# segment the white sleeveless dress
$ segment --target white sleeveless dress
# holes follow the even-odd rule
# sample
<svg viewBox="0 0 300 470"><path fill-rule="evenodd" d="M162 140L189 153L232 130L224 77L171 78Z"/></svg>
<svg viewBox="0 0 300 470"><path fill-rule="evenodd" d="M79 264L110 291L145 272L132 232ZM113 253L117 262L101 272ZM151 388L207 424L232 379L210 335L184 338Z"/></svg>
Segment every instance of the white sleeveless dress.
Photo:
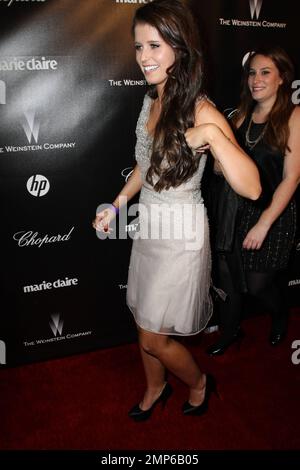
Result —
<svg viewBox="0 0 300 470"><path fill-rule="evenodd" d="M141 172L143 183L139 203L139 230L135 235L133 243L129 268L127 295L127 304L134 316L136 322L142 329L156 333L186 336L196 334L205 328L212 314L212 303L209 293L211 282L211 259L207 216L201 195L201 181L206 161L206 155L200 156L200 163L198 169L190 179L176 188L157 192L146 181L146 174L149 167L152 144L152 137L146 132L152 99L146 94L136 128L136 159Z"/></svg>

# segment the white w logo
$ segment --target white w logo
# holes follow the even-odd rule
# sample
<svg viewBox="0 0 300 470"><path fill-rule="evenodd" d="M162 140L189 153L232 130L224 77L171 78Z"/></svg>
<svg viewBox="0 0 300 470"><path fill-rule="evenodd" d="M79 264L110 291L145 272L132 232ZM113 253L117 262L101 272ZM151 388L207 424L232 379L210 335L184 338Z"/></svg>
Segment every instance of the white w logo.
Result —
<svg viewBox="0 0 300 470"><path fill-rule="evenodd" d="M49 323L49 324L54 335L56 337L58 332L60 336L62 335L63 325L63 320L60 320L60 315L58 314L51 316L51 320Z"/></svg>
<svg viewBox="0 0 300 470"><path fill-rule="evenodd" d="M251 18L254 19L255 15L257 20L259 19L260 12L262 5L263 0L249 0L250 6Z"/></svg>
<svg viewBox="0 0 300 470"><path fill-rule="evenodd" d="M0 364L4 365L5 363L6 365L6 346L4 341L0 340Z"/></svg>
<svg viewBox="0 0 300 470"><path fill-rule="evenodd" d="M36 143L38 142L39 128L40 126L38 122L35 122L35 111L29 111L24 113L25 119L23 124L23 128L29 143L31 143L32 138L33 136Z"/></svg>
<svg viewBox="0 0 300 470"><path fill-rule="evenodd" d="M6 85L4 81L0 80L0 104L6 104Z"/></svg>

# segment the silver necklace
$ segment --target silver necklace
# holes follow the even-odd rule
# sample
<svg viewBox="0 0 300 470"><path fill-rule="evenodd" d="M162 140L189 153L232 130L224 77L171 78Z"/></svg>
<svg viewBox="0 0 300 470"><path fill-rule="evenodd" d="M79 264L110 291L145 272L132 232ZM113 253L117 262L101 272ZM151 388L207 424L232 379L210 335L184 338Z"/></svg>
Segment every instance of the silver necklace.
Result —
<svg viewBox="0 0 300 470"><path fill-rule="evenodd" d="M245 135L246 146L251 150L252 150L263 137L266 131L267 125L267 123L265 123L265 124L262 131L261 132L255 140L251 140L250 138L250 134L251 126L253 121L252 116L251 116Z"/></svg>

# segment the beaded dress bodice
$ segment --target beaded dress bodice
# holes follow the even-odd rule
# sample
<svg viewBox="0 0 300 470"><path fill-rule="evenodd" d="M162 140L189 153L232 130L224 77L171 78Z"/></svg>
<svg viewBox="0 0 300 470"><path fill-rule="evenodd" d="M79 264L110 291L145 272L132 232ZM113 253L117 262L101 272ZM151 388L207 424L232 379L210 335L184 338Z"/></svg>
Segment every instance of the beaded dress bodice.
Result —
<svg viewBox="0 0 300 470"><path fill-rule="evenodd" d="M144 200L146 199L150 202L170 202L198 203L202 202L201 191L201 181L206 162L206 155L199 155L200 161L198 169L190 179L176 188L171 188L167 190L163 190L159 193L155 191L151 185L146 180L146 175L150 165L150 161L153 138L149 134L147 130L147 126L152 100L148 95L145 95L142 109L136 127L136 136L137 138L135 152L136 159L140 169L143 182L143 185L141 193L141 199ZM155 178L152 179L156 182Z"/></svg>

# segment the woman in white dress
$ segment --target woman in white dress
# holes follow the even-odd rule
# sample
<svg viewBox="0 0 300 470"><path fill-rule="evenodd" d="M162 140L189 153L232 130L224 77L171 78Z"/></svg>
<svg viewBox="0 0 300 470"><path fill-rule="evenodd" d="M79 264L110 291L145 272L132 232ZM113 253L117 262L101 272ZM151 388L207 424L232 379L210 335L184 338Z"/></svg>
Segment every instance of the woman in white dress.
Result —
<svg viewBox="0 0 300 470"><path fill-rule="evenodd" d="M146 377L147 387L142 401L130 410L129 416L139 422L150 417L155 406L159 403L164 404L173 391L166 379L166 369L183 381L189 388L189 396L182 409L184 415L201 415L206 411L210 394L215 389L215 381L211 375L202 373L191 354L174 336L194 335L204 329L212 314L212 304L209 294L211 261L210 257L209 234L206 212L201 196L201 180L206 160L205 150L209 148L228 182L237 193L252 199L258 198L261 190L257 168L238 145L231 130L223 116L207 98L202 89L202 59L197 28L189 9L178 0L155 0L136 10L133 22L133 30L137 61L150 87L144 101L137 125L136 164L131 177L109 208L97 214L92 226L100 231L106 231L122 204L140 191L140 229L133 242L129 271L127 294L127 303L134 316L138 328L140 349ZM188 130L199 125L195 143L195 135Z"/></svg>

